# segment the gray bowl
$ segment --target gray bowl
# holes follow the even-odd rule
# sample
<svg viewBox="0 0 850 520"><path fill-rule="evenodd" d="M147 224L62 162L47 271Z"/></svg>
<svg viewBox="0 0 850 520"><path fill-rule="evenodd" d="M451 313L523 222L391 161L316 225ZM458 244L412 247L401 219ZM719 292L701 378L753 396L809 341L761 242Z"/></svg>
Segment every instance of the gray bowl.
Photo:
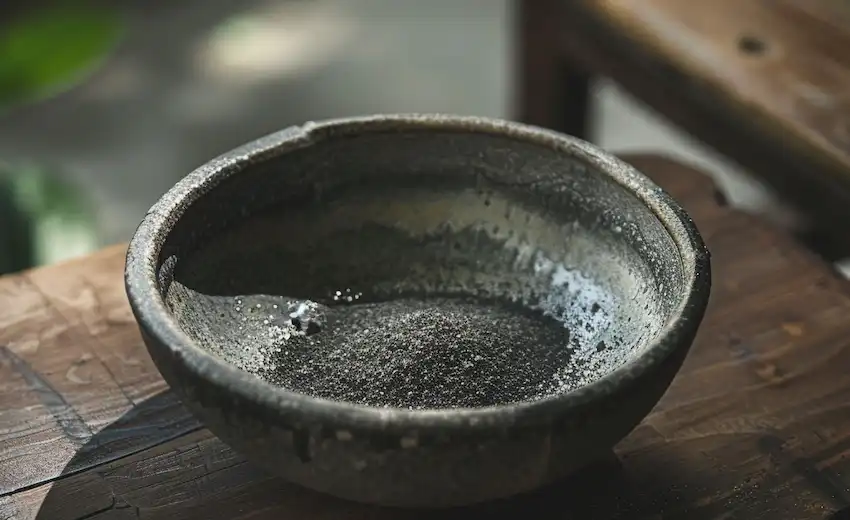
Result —
<svg viewBox="0 0 850 520"><path fill-rule="evenodd" d="M629 165L583 141L537 128L492 119L435 115L392 115L326 121L290 128L245 145L202 166L173 187L147 214L130 244L125 275L129 300L152 358L170 386L216 435L259 466L302 486L355 501L407 507L446 507L483 501L531 490L603 457L651 410L680 367L705 311L710 289L709 256L691 219L669 196Z"/></svg>

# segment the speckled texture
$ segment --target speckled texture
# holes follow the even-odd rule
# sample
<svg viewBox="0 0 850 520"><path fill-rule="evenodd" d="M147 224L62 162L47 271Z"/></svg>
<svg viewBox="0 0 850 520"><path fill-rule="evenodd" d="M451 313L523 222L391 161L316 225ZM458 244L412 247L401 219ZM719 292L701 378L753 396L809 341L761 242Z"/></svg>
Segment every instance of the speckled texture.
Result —
<svg viewBox="0 0 850 520"><path fill-rule="evenodd" d="M426 297L343 305L327 310L331 322L325 330L307 336L281 316L280 309L297 308L301 303L264 305L256 327L264 337L243 342L244 348L229 350L230 357L238 366L287 389L314 396L373 406L409 408L439 408L487 406L537 399L568 390L581 379L571 376L582 366L572 360L568 329L561 322L517 305L463 298ZM257 298L239 297L238 302L252 302Z"/></svg>
<svg viewBox="0 0 850 520"><path fill-rule="evenodd" d="M131 243L127 269L128 293L151 354L167 381L216 434L260 464L302 485L354 500L406 506L446 506L485 500L534 488L599 456L630 430L660 397L683 359L705 309L710 283L708 256L690 219L659 189L628 166L581 141L537 129L499 121L445 116L381 116L306 125L269 136L214 161L185 178L152 209ZM502 379L519 381L509 395L483 402L450 391L417 402L375 399L367 384L362 394L328 395L309 387L310 379L288 378L305 359L276 357L286 313L251 320L235 307L239 298L270 306L308 300L330 306L322 330L297 339L321 337L328 348L357 342L353 334L333 339L336 304L362 309L377 305L383 318L416 319L418 330L441 323L440 313L461 313L467 334L497 334L526 349L511 333L480 325L486 306L459 311L471 298L512 304L565 326L561 329L528 325L553 363L542 370L503 372ZM551 381L550 375L567 382L551 391L522 393L524 383ZM488 339L473 346L486 349L488 363L495 363L507 342ZM450 298L453 303L434 307L435 297ZM398 309L404 298L414 298L418 304ZM425 333L410 336L424 346ZM458 358L454 369L470 361Z"/></svg>
<svg viewBox="0 0 850 520"><path fill-rule="evenodd" d="M547 231L533 214L490 195L476 206L478 198L427 193L405 198L403 190L394 200L405 211L382 217L371 212L370 208L387 208L390 201L333 200L331 212L324 207L301 214L286 210L249 221L191 255L175 273L166 298L184 329L205 349L269 381L306 394L364 404L410 408L480 406L537 399L576 388L620 365L664 322L647 270L637 260L631 265L611 251L605 277L583 275L579 270L568 268L556 254L517 239L517 235ZM339 370L355 358L326 357L346 348L368 328L364 341L376 340L376 320L384 322L395 336L416 333L416 325L405 325L413 309L405 309L396 299L423 299L432 318L437 320L442 307L463 301L474 325L456 311L454 320L465 326L450 332L458 347L478 343L482 369L506 355L517 362L539 352L538 373L516 370L482 376L481 386L516 385L495 395L463 396L441 379L441 389L456 395L456 402L428 399L415 391L408 402L390 398L427 383L410 382L411 389L393 388L378 367L360 374L360 379L379 378L370 387L376 395L362 395L366 389L352 374L318 375L324 381L352 385L353 395L346 397L346 385L330 389L293 376L315 365ZM325 318L332 320L327 330L307 338L286 327L291 312L305 301L291 295L315 299L329 306ZM464 372L466 359L445 357L437 368L409 364L392 371L394 381L429 380L438 376L425 370ZM631 278L630 289L643 288L648 298L630 298L606 282L615 276ZM310 274L275 283L256 279L257 272ZM278 285L275 294L240 294L248 287L264 287L263 293ZM267 237L279 237L282 231L288 243L257 244ZM477 381L452 380L457 387L472 388ZM375 353L374 364L386 364L388 356ZM579 235L572 223L563 236ZM242 252L248 249L257 251L247 259ZM343 223L349 229L335 230L335 223ZM563 243L569 249L581 238ZM482 302L476 311L470 301ZM419 309L420 325L427 325ZM427 231L417 233L412 223ZM363 353L359 364L370 358Z"/></svg>

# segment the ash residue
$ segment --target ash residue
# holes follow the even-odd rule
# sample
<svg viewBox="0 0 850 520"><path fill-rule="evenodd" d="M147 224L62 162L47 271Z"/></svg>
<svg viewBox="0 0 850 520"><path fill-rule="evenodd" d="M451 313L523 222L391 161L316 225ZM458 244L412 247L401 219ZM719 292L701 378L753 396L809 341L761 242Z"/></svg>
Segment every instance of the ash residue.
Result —
<svg viewBox="0 0 850 520"><path fill-rule="evenodd" d="M404 299L331 308L334 325L313 335L291 333L284 327L274 327L275 343L266 357L268 363L255 373L267 380L291 390L314 396L374 406L412 408L476 407L536 399L567 390L561 374L570 361L569 333L562 323L516 306L447 298Z"/></svg>

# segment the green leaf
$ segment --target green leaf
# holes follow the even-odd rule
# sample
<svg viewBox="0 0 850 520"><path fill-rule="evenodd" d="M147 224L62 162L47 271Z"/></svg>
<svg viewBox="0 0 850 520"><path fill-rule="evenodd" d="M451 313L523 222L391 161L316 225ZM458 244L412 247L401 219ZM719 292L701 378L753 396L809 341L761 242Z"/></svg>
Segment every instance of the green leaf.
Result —
<svg viewBox="0 0 850 520"><path fill-rule="evenodd" d="M0 26L0 110L8 108L11 104L39 99L56 93L82 79L102 61L114 47L120 36L122 25L117 13L101 8L97 9L78 6L57 6L32 10L25 15L11 20Z"/></svg>
<svg viewBox="0 0 850 520"><path fill-rule="evenodd" d="M0 226L0 275L6 274L32 267L35 262L35 236L33 223L17 206L15 198L14 188L8 180L0 177Z"/></svg>
<svg viewBox="0 0 850 520"><path fill-rule="evenodd" d="M98 244L95 212L91 201L80 187L64 178L59 171L31 163L8 164L0 160L0 245L0 274L44 264L51 263L94 250Z"/></svg>

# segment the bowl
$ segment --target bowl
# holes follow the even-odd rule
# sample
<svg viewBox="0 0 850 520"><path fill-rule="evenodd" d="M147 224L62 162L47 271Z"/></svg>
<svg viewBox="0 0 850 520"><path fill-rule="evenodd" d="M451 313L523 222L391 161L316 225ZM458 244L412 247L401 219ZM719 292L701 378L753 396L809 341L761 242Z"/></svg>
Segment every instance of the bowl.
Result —
<svg viewBox="0 0 850 520"><path fill-rule="evenodd" d="M172 389L211 431L258 466L302 486L349 500L400 507L446 507L480 502L532 490L610 454L613 446L641 421L665 391L683 361L705 311L710 289L709 255L691 219L668 195L629 165L583 141L543 129L494 119L439 115L382 115L308 123L272 134L216 158L181 180L150 209L129 245L125 278L128 297L150 355Z"/></svg>

